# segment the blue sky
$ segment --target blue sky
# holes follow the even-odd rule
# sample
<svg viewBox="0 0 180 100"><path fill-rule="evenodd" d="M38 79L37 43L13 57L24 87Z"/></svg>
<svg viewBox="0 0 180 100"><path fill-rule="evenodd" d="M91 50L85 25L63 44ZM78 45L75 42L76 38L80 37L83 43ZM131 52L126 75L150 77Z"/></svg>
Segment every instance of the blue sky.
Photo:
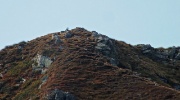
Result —
<svg viewBox="0 0 180 100"><path fill-rule="evenodd" d="M71 29L77 27L83 27L91 31L94 30L115 39L124 41L131 44L139 44L141 43L146 44L150 44L155 47L159 47L180 46L180 0L1 0L0 3L0 49L4 48L4 46L9 45L23 41L28 41L40 36L50 33L65 30L68 26L70 30Z"/></svg>

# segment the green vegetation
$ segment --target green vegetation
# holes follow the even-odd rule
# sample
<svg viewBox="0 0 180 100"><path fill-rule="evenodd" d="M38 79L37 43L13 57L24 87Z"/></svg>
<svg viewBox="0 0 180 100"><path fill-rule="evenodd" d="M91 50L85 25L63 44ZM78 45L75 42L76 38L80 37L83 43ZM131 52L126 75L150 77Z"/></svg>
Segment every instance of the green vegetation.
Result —
<svg viewBox="0 0 180 100"><path fill-rule="evenodd" d="M26 88L22 90L24 91L20 91L14 98L14 100L24 100L27 99L25 100L29 99L36 100L37 99L38 100L38 94L37 96L39 89L38 88L41 83L42 82L38 80L34 80L30 79L30 80L26 82L23 86L23 88Z"/></svg>
<svg viewBox="0 0 180 100"><path fill-rule="evenodd" d="M23 62L19 62L15 63L12 65L10 70L8 70L7 75L10 76L15 76L18 77L16 76L21 76L20 73L22 73L28 69L29 68L30 68L32 63L30 62L25 61Z"/></svg>

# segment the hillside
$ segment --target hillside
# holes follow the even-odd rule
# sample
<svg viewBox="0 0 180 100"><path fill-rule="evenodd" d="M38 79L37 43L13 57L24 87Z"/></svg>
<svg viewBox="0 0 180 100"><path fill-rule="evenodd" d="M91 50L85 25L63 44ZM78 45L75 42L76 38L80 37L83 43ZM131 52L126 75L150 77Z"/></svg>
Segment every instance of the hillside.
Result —
<svg viewBox="0 0 180 100"><path fill-rule="evenodd" d="M149 45L142 44L133 46L122 41L115 40L94 31L89 31L83 28L75 28L75 29L52 33L46 35L27 42L21 42L5 48L0 51L0 100L76 100L146 100L144 99L153 100L180 100L180 47L160 48L154 48Z"/></svg>

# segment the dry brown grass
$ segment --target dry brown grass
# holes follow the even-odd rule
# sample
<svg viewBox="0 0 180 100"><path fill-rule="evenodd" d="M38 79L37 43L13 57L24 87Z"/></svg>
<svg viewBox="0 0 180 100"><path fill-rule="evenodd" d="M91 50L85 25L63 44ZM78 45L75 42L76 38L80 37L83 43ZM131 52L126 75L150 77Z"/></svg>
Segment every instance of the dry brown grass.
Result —
<svg viewBox="0 0 180 100"><path fill-rule="evenodd" d="M96 42L92 36L91 38L91 32L81 28L77 28L70 31L75 35L71 38L66 39L63 34L58 33L61 38L63 42L59 44L54 44L54 41L51 40L51 34L46 35L33 40L26 43L26 44L20 52L16 47L18 45L11 46L0 51L0 63L3 63L2 69L0 69L1 72L7 69L7 73L4 73L4 78L0 80L2 82L2 86L0 82L0 98L5 99L20 98L28 99L31 97L35 99L42 99L43 96L48 93L55 88L72 93L79 100L133 100L146 100L144 99L153 100L162 100L166 99L171 100L180 100L180 92L173 89L172 90L171 86L173 82L179 83L179 68L175 70L176 75L172 73L171 68L175 69L179 65L175 66L166 66L142 54L139 48L137 48L123 42L112 40L115 42L116 48L118 52L118 59L120 63L117 67L110 64L108 58L104 56L98 52L94 49ZM41 83L40 81L43 75L36 73L32 71L31 62L32 58L36 56L37 52L52 58L56 57L56 58L50 67L46 75L49 77L47 81L39 91L37 88ZM18 83L16 81L18 77L24 77L28 81L21 85L16 89L11 88ZM165 83L161 81L159 77L164 77L168 78L171 84ZM64 47L62 51L58 50L60 45ZM132 74L136 72L141 75ZM151 80L146 79L151 77ZM37 95L33 94L36 93Z"/></svg>

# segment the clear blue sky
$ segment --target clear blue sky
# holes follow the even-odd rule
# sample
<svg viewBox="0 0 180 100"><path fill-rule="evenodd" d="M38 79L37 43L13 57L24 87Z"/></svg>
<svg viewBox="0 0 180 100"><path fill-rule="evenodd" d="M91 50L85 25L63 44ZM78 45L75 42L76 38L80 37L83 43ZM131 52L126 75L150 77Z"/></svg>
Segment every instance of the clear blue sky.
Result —
<svg viewBox="0 0 180 100"><path fill-rule="evenodd" d="M7 45L10 45L24 40L27 41L46 34L59 31L64 30L68 27L71 29L77 27L83 27L91 31L94 30L115 39L124 41L131 44L137 44L141 43L146 44L150 44L155 47L159 47L180 46L180 0L1 0L0 3L0 49Z"/></svg>

